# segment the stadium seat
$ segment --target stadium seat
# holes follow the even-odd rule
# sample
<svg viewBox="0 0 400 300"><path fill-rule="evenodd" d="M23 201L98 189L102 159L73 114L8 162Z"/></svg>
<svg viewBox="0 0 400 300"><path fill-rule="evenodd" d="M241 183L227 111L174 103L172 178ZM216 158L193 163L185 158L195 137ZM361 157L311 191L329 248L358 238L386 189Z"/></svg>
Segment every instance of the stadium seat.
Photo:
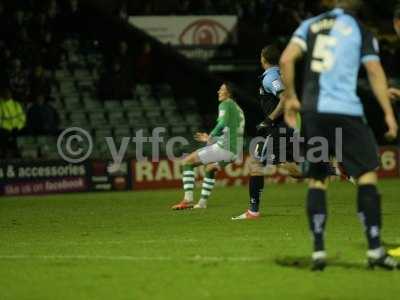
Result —
<svg viewBox="0 0 400 300"><path fill-rule="evenodd" d="M182 135L186 133L187 133L187 128L184 126L172 126L170 131L172 135Z"/></svg>
<svg viewBox="0 0 400 300"><path fill-rule="evenodd" d="M128 120L132 120L133 121L138 118L143 118L144 116L144 115L143 111L139 110L131 110L126 113Z"/></svg>
<svg viewBox="0 0 400 300"><path fill-rule="evenodd" d="M37 145L41 146L46 145L55 145L56 143L57 138L53 136L49 136L45 135L46 136L38 136L36 140Z"/></svg>
<svg viewBox="0 0 400 300"><path fill-rule="evenodd" d="M111 129L98 129L100 130L96 130L95 133L96 140L104 141L104 138L107 137L111 137L113 136L112 131Z"/></svg>
<svg viewBox="0 0 400 300"><path fill-rule="evenodd" d="M126 123L126 121L124 113L121 111L117 111L115 112L110 112L108 116L109 120L109 124L112 125L125 125Z"/></svg>
<svg viewBox="0 0 400 300"><path fill-rule="evenodd" d="M92 76L90 72L86 69L75 69L74 75L75 79L79 80L81 82L86 81L90 81L92 80Z"/></svg>
<svg viewBox="0 0 400 300"><path fill-rule="evenodd" d="M58 154L57 147L57 138L53 136L39 136L37 139L37 144L39 151L40 155L42 158L53 159L58 159L60 158Z"/></svg>
<svg viewBox="0 0 400 300"><path fill-rule="evenodd" d="M89 115L90 124L93 126L97 126L102 125L108 126L108 123L103 112L90 112Z"/></svg>
<svg viewBox="0 0 400 300"><path fill-rule="evenodd" d="M159 85L155 85L154 88L156 94L161 97L164 96L171 96L172 94L172 89L170 85L168 84L157 84Z"/></svg>
<svg viewBox="0 0 400 300"><path fill-rule="evenodd" d="M72 121L77 120L87 121L87 118L85 113L83 112L73 112L75 113L70 113L69 119Z"/></svg>
<svg viewBox="0 0 400 300"><path fill-rule="evenodd" d="M22 148L20 151L22 158L27 159L37 159L39 156L39 150L36 148Z"/></svg>
<svg viewBox="0 0 400 300"><path fill-rule="evenodd" d="M79 97L76 93L75 95L68 96L64 96L64 103L67 107L68 104L79 104L80 106L81 102Z"/></svg>
<svg viewBox="0 0 400 300"><path fill-rule="evenodd" d="M161 100L160 101L161 107L168 108L170 108L172 106L176 107L176 103L175 100L171 97L163 97L159 99Z"/></svg>
<svg viewBox="0 0 400 300"><path fill-rule="evenodd" d="M108 100L105 100L104 103L104 108L108 111L112 112L121 110L121 111L123 110L121 102L117 100L113 100L112 99Z"/></svg>
<svg viewBox="0 0 400 300"><path fill-rule="evenodd" d="M145 112L145 116L148 118L152 119L156 118L160 118L161 116L161 110L157 109L151 109L153 110L149 110Z"/></svg>
<svg viewBox="0 0 400 300"><path fill-rule="evenodd" d="M128 124L133 125L134 125L134 127L140 128L147 127L148 125L148 120L141 116L134 118L129 118L129 115L127 120Z"/></svg>
<svg viewBox="0 0 400 300"><path fill-rule="evenodd" d="M86 97L85 96L82 100L83 103L85 108L87 111L91 111L102 110L103 106L103 103L92 98Z"/></svg>
<svg viewBox="0 0 400 300"><path fill-rule="evenodd" d="M17 138L17 143L18 147L34 147L36 144L36 138L32 136L21 136Z"/></svg>
<svg viewBox="0 0 400 300"><path fill-rule="evenodd" d="M139 84L136 86L135 93L139 96L147 96L151 95L152 91L152 88L150 84Z"/></svg>
<svg viewBox="0 0 400 300"><path fill-rule="evenodd" d="M140 104L136 99L124 99L126 100L122 100L122 107L125 109L136 109L142 106Z"/></svg>

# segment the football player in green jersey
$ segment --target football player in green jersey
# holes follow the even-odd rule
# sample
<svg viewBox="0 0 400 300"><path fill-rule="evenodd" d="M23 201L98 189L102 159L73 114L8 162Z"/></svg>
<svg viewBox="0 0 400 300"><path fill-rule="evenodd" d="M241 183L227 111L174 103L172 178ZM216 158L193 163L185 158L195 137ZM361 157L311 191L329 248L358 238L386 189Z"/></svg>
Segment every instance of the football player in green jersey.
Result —
<svg viewBox="0 0 400 300"><path fill-rule="evenodd" d="M245 121L244 113L233 98L234 94L232 86L228 83L223 83L218 91L219 109L217 124L210 134L204 133L197 133L194 138L198 141L208 143L206 146L192 153L182 160L183 175L182 179L183 183L184 195L183 200L179 203L173 206L172 209L177 210L196 208L207 208L207 202L215 183L215 174L222 167L238 159L242 152L243 148L243 140ZM201 165L205 165L206 169L205 176L203 181L200 201L194 206L193 192L195 184L195 174L194 169Z"/></svg>

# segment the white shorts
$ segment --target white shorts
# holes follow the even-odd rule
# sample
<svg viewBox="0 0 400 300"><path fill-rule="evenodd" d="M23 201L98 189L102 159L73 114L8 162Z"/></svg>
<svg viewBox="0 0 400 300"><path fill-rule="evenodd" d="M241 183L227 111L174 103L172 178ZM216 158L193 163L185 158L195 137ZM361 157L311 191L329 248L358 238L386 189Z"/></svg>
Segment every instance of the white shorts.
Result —
<svg viewBox="0 0 400 300"><path fill-rule="evenodd" d="M213 144L208 146L207 146L198 150L197 153L202 164L206 165L214 163L225 163L227 164L236 160L236 155L233 153L222 148L218 145L217 144Z"/></svg>

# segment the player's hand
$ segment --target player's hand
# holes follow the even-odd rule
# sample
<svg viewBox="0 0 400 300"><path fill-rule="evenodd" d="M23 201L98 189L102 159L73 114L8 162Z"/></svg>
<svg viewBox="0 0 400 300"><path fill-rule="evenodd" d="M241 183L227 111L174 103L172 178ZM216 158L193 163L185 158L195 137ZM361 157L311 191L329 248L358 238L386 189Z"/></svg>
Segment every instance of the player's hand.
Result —
<svg viewBox="0 0 400 300"><path fill-rule="evenodd" d="M388 91L389 96L391 100L395 100L400 99L400 89L393 88L389 88Z"/></svg>
<svg viewBox="0 0 400 300"><path fill-rule="evenodd" d="M297 122L297 113L300 111L301 105L299 101L296 96L292 96L294 97L287 98L284 103L284 117L285 121L289 127L296 128Z"/></svg>
<svg viewBox="0 0 400 300"><path fill-rule="evenodd" d="M388 128L388 130L386 134L385 133L385 138L390 141L396 139L398 131L398 125L396 120L393 114L389 114L385 116L385 121Z"/></svg>
<svg viewBox="0 0 400 300"><path fill-rule="evenodd" d="M207 143L209 140L209 135L207 133L203 133L199 132L195 134L194 139L199 142L202 142Z"/></svg>

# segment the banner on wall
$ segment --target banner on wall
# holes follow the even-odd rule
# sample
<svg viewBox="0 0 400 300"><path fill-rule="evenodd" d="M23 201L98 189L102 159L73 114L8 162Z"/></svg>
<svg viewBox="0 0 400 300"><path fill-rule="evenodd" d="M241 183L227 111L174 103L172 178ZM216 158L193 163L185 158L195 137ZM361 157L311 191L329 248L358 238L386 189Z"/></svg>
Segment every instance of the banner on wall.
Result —
<svg viewBox="0 0 400 300"><path fill-rule="evenodd" d="M231 15L226 15L210 16L133 16L129 18L129 23L134 26L142 30L162 43L171 45L188 58L204 60L208 60L214 57L223 58L228 58L233 56L233 49L227 45L233 45L237 43L237 28L238 20L237 16Z"/></svg>
<svg viewBox="0 0 400 300"><path fill-rule="evenodd" d="M180 161L172 161L165 159L158 162L144 161L132 161L132 183L134 189L143 190L166 188L177 188L182 186L181 178ZM218 172L216 186L237 186L246 185L249 179L250 171L250 157L246 157L242 162L233 163L225 167L219 174ZM287 176L287 171L277 166L272 166L265 169L266 180L275 183L281 183L296 182L297 180ZM198 180L204 176L204 167L200 167L196 169L196 179Z"/></svg>
<svg viewBox="0 0 400 300"><path fill-rule="evenodd" d="M81 164L71 164L61 161L41 161L31 162L27 161L25 162L4 162L0 163L0 195L11 196L36 195L58 193L84 192L91 191L113 191L132 190L129 162L123 162L118 172L111 174L107 171L108 161L88 161Z"/></svg>
<svg viewBox="0 0 400 300"><path fill-rule="evenodd" d="M379 149L380 163L380 167L378 171L378 174L380 178L390 178L399 177L400 175L400 149L397 147L382 147Z"/></svg>
<svg viewBox="0 0 400 300"><path fill-rule="evenodd" d="M150 190L152 189L181 188L181 173L179 161L171 161L166 159L158 162L145 161L127 161L122 163L118 172L111 174L107 171L108 161L90 161L80 164L71 164L59 161L13 162L0 162L0 195L15 196L94 191ZM241 163L234 163L227 166L218 174L216 186L238 186L247 185L250 171L250 158L246 157ZM378 172L380 178L393 178L400 177L400 153L398 147L381 147L380 152L381 167ZM265 169L266 182L283 183L296 182L297 180L287 176L287 170L273 166ZM196 177L199 181L204 176L204 168L200 167L196 171Z"/></svg>
<svg viewBox="0 0 400 300"><path fill-rule="evenodd" d="M129 23L134 26L144 31L151 36L159 40L160 42L174 46L219 46L223 44L236 42L236 37L237 17L233 15L222 15L216 16L209 15L205 16L133 16L129 18Z"/></svg>
<svg viewBox="0 0 400 300"><path fill-rule="evenodd" d="M181 174L179 161L170 161L166 159L158 162L144 161L131 161L132 175L132 184L136 190L144 190L168 188L177 188L181 187ZM216 186L234 186L247 185L250 173L250 157L246 157L241 163L234 163L227 166L220 172L218 173ZM398 147L382 147L379 152L380 156L381 166L378 171L379 178L394 178L400 176L400 156ZM265 177L267 182L276 183L282 183L297 182L298 180L288 176L287 171L277 166L272 166L265 169ZM201 167L196 169L196 180L202 179L205 169Z"/></svg>
<svg viewBox="0 0 400 300"><path fill-rule="evenodd" d="M129 162L122 162L117 172L111 174L107 168L110 162L106 161L96 160L90 162L88 166L88 172L90 185L89 188L92 191L117 191L130 190L132 189L131 182L130 177L131 179Z"/></svg>
<svg viewBox="0 0 400 300"><path fill-rule="evenodd" d="M88 187L87 172L87 168L85 164L71 164L60 161L46 161L42 162L30 162L0 163L0 195L14 196L27 195L35 195L55 193L62 193L87 191Z"/></svg>

